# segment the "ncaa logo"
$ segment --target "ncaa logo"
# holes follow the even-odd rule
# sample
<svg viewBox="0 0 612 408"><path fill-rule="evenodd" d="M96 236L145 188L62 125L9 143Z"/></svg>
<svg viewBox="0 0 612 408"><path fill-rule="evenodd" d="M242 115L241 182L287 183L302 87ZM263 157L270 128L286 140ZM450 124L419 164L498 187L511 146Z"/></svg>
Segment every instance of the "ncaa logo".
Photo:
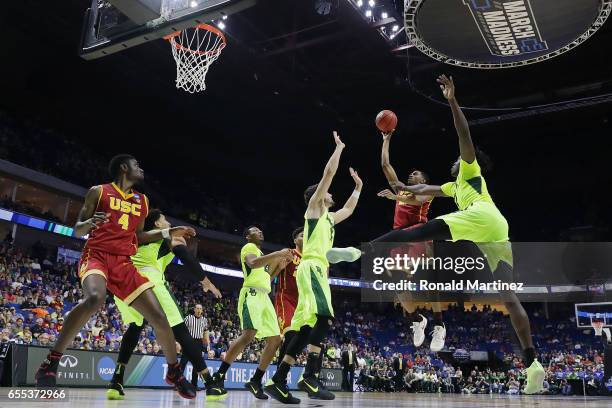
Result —
<svg viewBox="0 0 612 408"><path fill-rule="evenodd" d="M62 367L75 368L78 364L78 358L72 355L64 355L60 358L59 365Z"/></svg>
<svg viewBox="0 0 612 408"><path fill-rule="evenodd" d="M97 372L99 376L102 380L107 381L111 380L115 371L115 363L113 359L107 356L103 356L98 362L97 367Z"/></svg>

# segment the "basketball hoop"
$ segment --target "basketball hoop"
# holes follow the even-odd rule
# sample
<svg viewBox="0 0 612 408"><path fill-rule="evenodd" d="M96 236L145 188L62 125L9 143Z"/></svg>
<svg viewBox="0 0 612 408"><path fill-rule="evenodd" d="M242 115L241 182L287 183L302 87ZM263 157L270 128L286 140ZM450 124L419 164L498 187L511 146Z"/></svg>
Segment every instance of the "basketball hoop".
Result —
<svg viewBox="0 0 612 408"><path fill-rule="evenodd" d="M598 321L596 322L592 322L591 324L595 332L595 336L602 336L602 334L604 323L603 321Z"/></svg>
<svg viewBox="0 0 612 408"><path fill-rule="evenodd" d="M163 38L170 42L174 59L176 63L177 67L176 87L191 93L201 92L206 89L205 79L209 68L212 64L219 56L226 45L226 39L223 33L217 28L207 24L198 24L197 26L173 33Z"/></svg>

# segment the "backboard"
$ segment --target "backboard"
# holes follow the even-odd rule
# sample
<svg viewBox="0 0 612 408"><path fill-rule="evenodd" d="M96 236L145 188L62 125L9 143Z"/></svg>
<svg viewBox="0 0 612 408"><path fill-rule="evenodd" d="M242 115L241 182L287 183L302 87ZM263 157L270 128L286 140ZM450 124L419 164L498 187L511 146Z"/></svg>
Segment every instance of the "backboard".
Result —
<svg viewBox="0 0 612 408"><path fill-rule="evenodd" d="M575 304L576 322L578 328L591 328L593 321L599 321L603 322L604 327L612 327L612 302L603 302L599 303L579 303Z"/></svg>
<svg viewBox="0 0 612 408"><path fill-rule="evenodd" d="M207 23L216 20L221 20L225 17L243 10L256 4L256 0L91 0L91 5L85 14L80 49L80 56L88 60L103 57L152 40L158 39L175 32L203 23Z"/></svg>

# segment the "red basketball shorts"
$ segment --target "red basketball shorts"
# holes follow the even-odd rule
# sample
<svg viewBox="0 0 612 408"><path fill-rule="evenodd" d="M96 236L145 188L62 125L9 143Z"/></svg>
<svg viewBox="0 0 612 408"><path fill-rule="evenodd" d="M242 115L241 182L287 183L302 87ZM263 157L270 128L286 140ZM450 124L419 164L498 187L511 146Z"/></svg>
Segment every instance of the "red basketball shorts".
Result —
<svg viewBox="0 0 612 408"><path fill-rule="evenodd" d="M297 305L297 299L292 299L286 296L285 296L275 298L275 308L278 320L281 333L283 334L290 328L292 319Z"/></svg>
<svg viewBox="0 0 612 408"><path fill-rule="evenodd" d="M140 274L132 262L130 256L124 255L115 255L104 252L85 248L79 263L78 274L81 284L87 276L94 274L102 275L106 280L106 285L109 291L127 304L129 304L145 290L154 286L146 277Z"/></svg>

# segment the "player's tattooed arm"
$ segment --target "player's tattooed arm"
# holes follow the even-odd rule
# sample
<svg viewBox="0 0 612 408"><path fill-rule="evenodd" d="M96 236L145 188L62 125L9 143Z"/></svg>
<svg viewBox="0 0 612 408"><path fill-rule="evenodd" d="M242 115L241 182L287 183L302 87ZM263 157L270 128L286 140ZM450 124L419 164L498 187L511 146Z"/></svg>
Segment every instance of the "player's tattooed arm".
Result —
<svg viewBox="0 0 612 408"><path fill-rule="evenodd" d="M334 223L337 224L345 220L352 215L357 205L361 191L363 186L363 182L356 171L352 168L353 167L349 168L350 174L353 179L355 183L355 189L343 207L339 210L330 214L334 219Z"/></svg>
<svg viewBox="0 0 612 408"><path fill-rule="evenodd" d="M455 126L459 139L460 155L462 160L468 163L472 163L476 158L475 149L472 141L468 122L457 101L455 95L455 87L452 76L450 78L445 75L440 75L437 80L444 96L448 101L452 111Z"/></svg>
<svg viewBox="0 0 612 408"><path fill-rule="evenodd" d="M381 154L381 165L386 178L390 185L394 182L398 182L399 179L393 167L391 166L389 156L390 141L393 134L393 131L386 133L382 133L383 138L383 142Z"/></svg>
<svg viewBox="0 0 612 408"><path fill-rule="evenodd" d="M308 207L306 212L308 218L319 218L323 209L323 202L338 168L341 154L345 146L336 131L334 131L333 135L336 147L325 167L323 175L315 191L308 204Z"/></svg>
<svg viewBox="0 0 612 408"><path fill-rule="evenodd" d="M408 186L400 182L394 184L399 191L407 191L413 194L418 197L419 196L448 197L442 190L440 186L434 185L421 184L413 185Z"/></svg>
<svg viewBox="0 0 612 408"><path fill-rule="evenodd" d="M285 260L289 261L293 260L293 252L289 249L284 249L282 250L276 251L266 255L258 256L254 254L247 254L245 257L245 262L249 268L259 268L264 266L272 262L275 262L279 260Z"/></svg>
<svg viewBox="0 0 612 408"><path fill-rule="evenodd" d="M99 225L108 221L108 214L101 212L96 212L97 207L102 188L101 186L95 186L90 188L85 197L85 201L81 209L76 223L74 229L74 236L81 237L89 233L91 230Z"/></svg>

